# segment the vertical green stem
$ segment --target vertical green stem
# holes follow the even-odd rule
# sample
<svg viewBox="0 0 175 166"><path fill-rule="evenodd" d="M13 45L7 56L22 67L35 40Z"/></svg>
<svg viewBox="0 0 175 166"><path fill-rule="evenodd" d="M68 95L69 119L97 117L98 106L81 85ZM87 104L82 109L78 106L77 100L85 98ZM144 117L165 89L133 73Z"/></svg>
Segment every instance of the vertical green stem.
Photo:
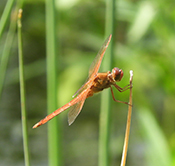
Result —
<svg viewBox="0 0 175 166"><path fill-rule="evenodd" d="M56 28L55 13L55 1L53 0L46 0L46 39L47 59L47 96L48 112L49 115L52 112L57 109L57 71L56 73L57 68L56 61L57 63L56 52L56 33L55 26ZM57 117L53 119L48 123L48 149L49 165L52 166L57 166L61 165L60 146L60 126L58 123L58 117Z"/></svg>
<svg viewBox="0 0 175 166"><path fill-rule="evenodd" d="M24 152L25 164L26 166L30 166L29 149L28 143L28 139L27 122L26 108L25 103L25 92L24 75L23 58L23 54L22 41L21 22L22 9L19 10L18 21L18 42L19 58L19 70L20 86L21 103L21 113L22 123L23 139Z"/></svg>
<svg viewBox="0 0 175 166"><path fill-rule="evenodd" d="M17 12L16 8L12 11L11 16L10 25L6 40L4 46L3 52L0 60L0 98L1 96L3 87L6 71L7 66L10 54L11 48L13 43L14 35L15 37L16 26L17 16ZM1 19L1 21L0 24L2 21Z"/></svg>
<svg viewBox="0 0 175 166"><path fill-rule="evenodd" d="M12 7L15 0L8 0L7 2L4 10L0 20L0 38L2 34L5 26L9 17L9 16L11 12Z"/></svg>
<svg viewBox="0 0 175 166"><path fill-rule="evenodd" d="M111 95L109 90L105 90L102 94L101 99L101 105L100 118L99 145L99 166L108 166L109 164L109 133L110 119L111 99ZM113 34L114 26L114 22L115 20L114 15L115 13L114 9L115 7L114 2L116 1L112 0L106 0L106 36L110 35L108 34ZM104 58L103 67L103 71L107 71L111 69L112 58L113 54L114 37L113 38L112 36L111 42L106 52L106 56Z"/></svg>

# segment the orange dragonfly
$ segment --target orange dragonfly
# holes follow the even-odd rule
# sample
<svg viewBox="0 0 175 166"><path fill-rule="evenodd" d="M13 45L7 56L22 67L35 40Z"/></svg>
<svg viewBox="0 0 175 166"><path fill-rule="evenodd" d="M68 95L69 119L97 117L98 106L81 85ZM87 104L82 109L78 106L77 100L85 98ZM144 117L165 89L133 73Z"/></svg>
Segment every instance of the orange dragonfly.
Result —
<svg viewBox="0 0 175 166"><path fill-rule="evenodd" d="M68 121L69 125L71 125L79 114L83 106L86 99L87 98L93 96L95 92L96 93L102 91L103 89L110 88L111 90L112 96L114 101L127 104L129 103L121 101L115 99L113 91L111 86L113 85L119 92L122 92L128 89L129 89L129 85L123 88L120 87L115 83L118 82L122 79L123 75L123 71L117 67L113 68L112 72L109 71L104 73L98 73L104 54L108 46L112 36L111 34L106 40L102 46L94 60L91 65L89 70L89 74L87 82L75 93L73 97L76 96L74 99L60 108L59 108L34 125L33 128L36 128L44 124L56 116L70 107L71 107L68 114Z"/></svg>

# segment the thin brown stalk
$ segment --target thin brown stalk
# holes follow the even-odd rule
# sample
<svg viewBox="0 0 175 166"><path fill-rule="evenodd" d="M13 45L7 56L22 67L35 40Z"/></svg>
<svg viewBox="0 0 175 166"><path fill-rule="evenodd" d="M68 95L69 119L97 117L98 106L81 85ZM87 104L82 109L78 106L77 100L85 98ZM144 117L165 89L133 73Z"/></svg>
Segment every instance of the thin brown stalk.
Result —
<svg viewBox="0 0 175 166"><path fill-rule="evenodd" d="M127 154L128 146L129 139L130 129L131 122L132 108L132 84L133 76L133 72L131 69L130 74L130 94L129 101L128 112L127 123L125 135L125 139L123 149L122 159L121 162L121 166L125 166Z"/></svg>

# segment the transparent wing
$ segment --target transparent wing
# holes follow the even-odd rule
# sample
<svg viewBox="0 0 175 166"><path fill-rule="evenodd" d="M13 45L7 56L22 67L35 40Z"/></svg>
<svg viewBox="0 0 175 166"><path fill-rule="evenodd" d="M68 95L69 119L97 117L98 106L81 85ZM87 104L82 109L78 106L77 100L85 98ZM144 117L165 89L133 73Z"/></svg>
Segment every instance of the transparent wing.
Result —
<svg viewBox="0 0 175 166"><path fill-rule="evenodd" d="M105 41L99 51L97 55L91 65L89 71L89 77L88 77L89 79L93 77L98 73L102 60L106 50L108 46L112 36L112 34L110 35L109 36Z"/></svg>
<svg viewBox="0 0 175 166"><path fill-rule="evenodd" d="M88 78L86 83L82 85L82 87L77 91L76 92L73 96L73 97L78 94L82 92L83 90L87 88L87 85L91 85L90 84L92 81L92 77L93 79L98 72L103 58L103 57L108 46L112 36L112 33L105 41L99 51L97 55L92 63L90 67L89 72Z"/></svg>
<svg viewBox="0 0 175 166"><path fill-rule="evenodd" d="M88 85L91 86L92 80L87 80L75 93L72 97L74 97L79 94L84 90L86 89Z"/></svg>
<svg viewBox="0 0 175 166"><path fill-rule="evenodd" d="M70 108L68 115L68 122L70 126L73 122L74 122L76 118L79 114L84 104L86 98L89 91L89 89L87 89L83 94L80 101L78 102Z"/></svg>

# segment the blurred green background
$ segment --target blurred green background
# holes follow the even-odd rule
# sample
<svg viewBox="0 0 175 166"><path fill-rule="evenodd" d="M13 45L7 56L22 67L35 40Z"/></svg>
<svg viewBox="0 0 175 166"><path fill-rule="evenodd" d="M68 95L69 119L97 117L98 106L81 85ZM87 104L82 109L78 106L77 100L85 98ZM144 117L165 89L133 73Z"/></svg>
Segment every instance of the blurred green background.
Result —
<svg viewBox="0 0 175 166"><path fill-rule="evenodd" d="M116 25L113 37L115 41L115 53L113 65L122 69L124 73L124 77L118 85L122 87L126 86L129 82L129 71L133 70L134 74L133 87L133 109L127 165L144 166L164 166L175 165L175 94L175 18L174 1L156 0L152 1L128 0L116 0ZM57 14L57 22L58 60L58 108L71 100L71 97L80 86L84 83L88 74L88 69L90 65L104 41L105 25L105 2L101 0L59 0L56 2ZM24 2L22 24L25 71L26 85L26 96L29 132L29 141L31 156L31 165L41 166L48 165L47 156L47 125L44 125L37 129L32 129L32 126L42 118L46 116L47 105L46 104L46 68L45 11L45 1L40 0L30 1L29 0ZM20 98L18 76L18 61L17 36L15 36L11 51L1 95L0 104L0 165L11 166L9 165L17 166L24 165L21 125ZM62 123L62 155L65 166L96 166L98 162L98 145L100 98L100 93L91 98L87 99L81 113L72 125L68 127L67 118L68 110L60 115ZM127 114L127 105L113 102L112 100L110 138L110 165L120 165L123 145ZM10 19L9 19L3 33L0 37L0 59L2 54L9 27ZM120 93L115 90L115 95L117 99L128 102L129 92ZM0 0L0 15L2 15L7 0Z"/></svg>

